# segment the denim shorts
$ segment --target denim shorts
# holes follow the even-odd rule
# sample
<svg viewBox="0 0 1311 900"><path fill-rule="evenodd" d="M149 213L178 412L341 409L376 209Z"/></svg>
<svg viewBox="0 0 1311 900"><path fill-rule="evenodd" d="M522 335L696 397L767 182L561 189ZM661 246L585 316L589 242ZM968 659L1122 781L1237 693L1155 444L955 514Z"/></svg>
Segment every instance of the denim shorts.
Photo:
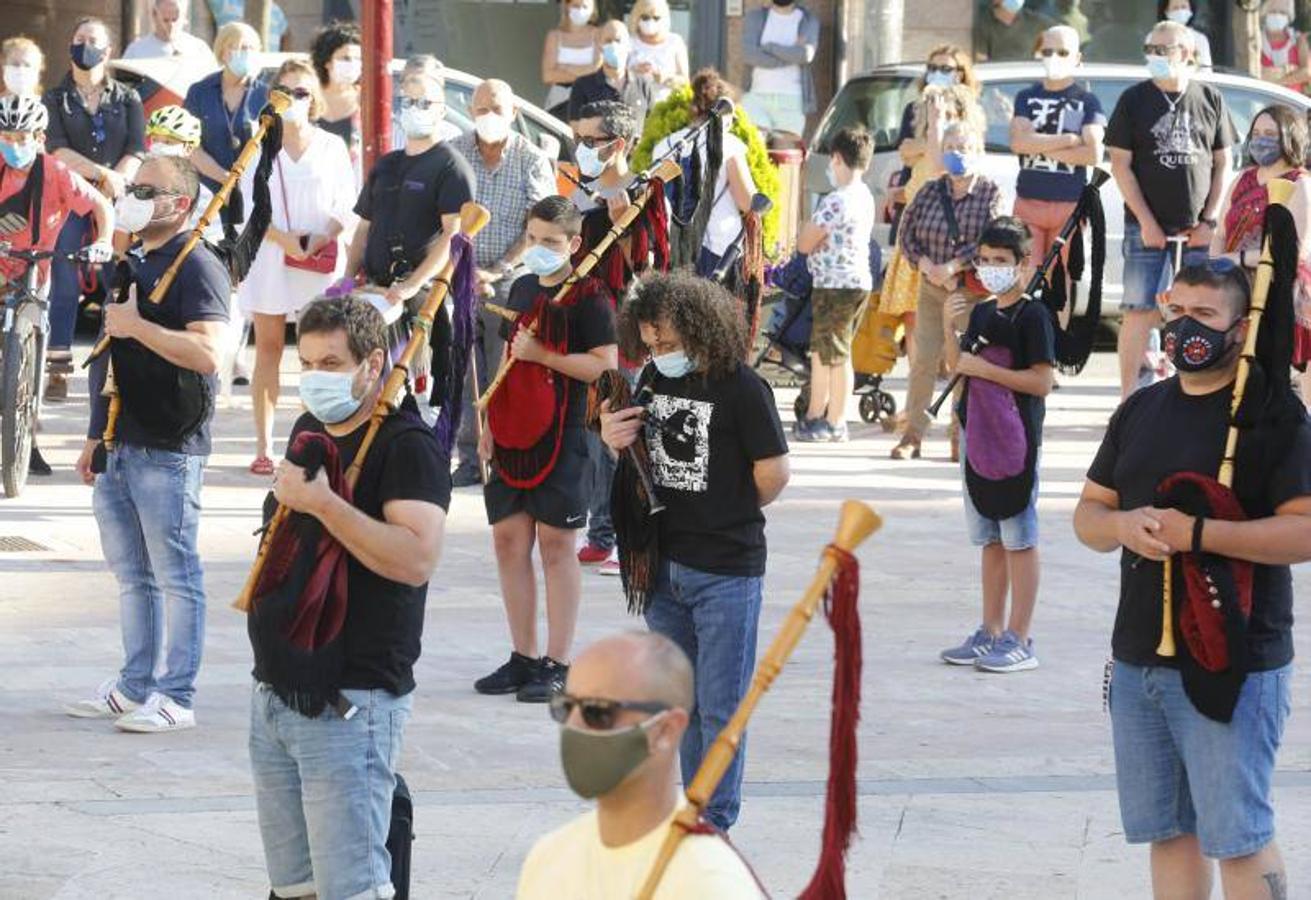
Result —
<svg viewBox="0 0 1311 900"><path fill-rule="evenodd" d="M966 457L964 431L962 426L960 443L962 474L962 490L967 528L972 544L978 548L1000 542L1006 551L1022 551L1038 546L1038 517L1036 507L1039 488L1039 476L1037 471L1041 458L1041 450L1035 465L1034 482L1028 504L1021 513L1003 520L987 518L975 507L964 479Z"/></svg>
<svg viewBox="0 0 1311 900"><path fill-rule="evenodd" d="M1141 228L1137 223L1126 221L1124 225L1124 236L1122 244L1124 263L1122 279L1123 287L1121 309L1125 311L1143 312L1155 310L1158 306L1158 294L1168 286L1172 263L1172 249L1168 246L1162 249L1145 248L1141 238ZM1206 248L1193 248L1184 250L1183 261L1185 265L1205 259L1208 254Z"/></svg>
<svg viewBox="0 0 1311 900"><path fill-rule="evenodd" d="M1142 667L1116 661L1112 677L1110 704L1120 810L1127 841L1131 843L1160 842L1184 835L1196 835L1203 855L1215 859L1232 859L1261 851L1274 837L1274 812L1271 800L1271 784L1279 745L1290 710L1291 665L1247 675L1231 723L1216 722L1197 712L1184 692L1179 670L1160 667Z"/></svg>

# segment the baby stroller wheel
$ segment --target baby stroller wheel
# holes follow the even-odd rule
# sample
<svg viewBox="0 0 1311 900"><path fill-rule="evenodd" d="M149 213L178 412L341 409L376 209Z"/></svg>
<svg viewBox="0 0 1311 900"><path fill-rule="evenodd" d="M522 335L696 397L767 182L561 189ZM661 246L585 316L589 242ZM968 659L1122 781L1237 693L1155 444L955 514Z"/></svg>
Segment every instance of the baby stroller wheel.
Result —
<svg viewBox="0 0 1311 900"><path fill-rule="evenodd" d="M859 402L859 413L862 420L867 423L872 423L878 420L879 414L879 410L875 393L868 393L861 395Z"/></svg>

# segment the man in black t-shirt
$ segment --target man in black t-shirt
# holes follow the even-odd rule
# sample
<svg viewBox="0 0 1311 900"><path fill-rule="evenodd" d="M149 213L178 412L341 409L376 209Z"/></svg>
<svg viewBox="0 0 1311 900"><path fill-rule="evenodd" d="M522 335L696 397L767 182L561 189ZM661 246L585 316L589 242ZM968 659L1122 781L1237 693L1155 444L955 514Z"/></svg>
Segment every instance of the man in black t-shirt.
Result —
<svg viewBox="0 0 1311 900"><path fill-rule="evenodd" d="M617 364L612 295L600 281L589 277L572 284L561 298L556 296L572 272L571 258L581 245L581 214L567 198L551 195L531 207L525 232L527 248L521 259L530 272L513 283L508 302L519 314L507 336L504 366L513 363L488 405L488 423L479 446L480 457L493 463L484 494L513 648L508 661L474 685L483 694L515 694L520 702L547 702L553 693L563 690L581 595L581 572L574 537L587 520L587 448L583 437L588 385ZM548 630L545 655L537 657L536 584L531 555L535 544L540 548L546 591Z"/></svg>
<svg viewBox="0 0 1311 900"><path fill-rule="evenodd" d="M293 428L288 454L299 459L313 447L338 463L310 467L283 460L275 475L273 497L292 513L274 540L267 566L286 573L257 583L247 626L254 653L250 753L259 821L271 887L277 897L391 896L391 862L386 846L401 738L412 708L413 666L419 656L428 581L440 554L451 491L448 462L431 430L405 407L385 418L367 454L348 500L328 483L334 472L345 471L360 450L389 369L382 314L360 298L344 297L313 302L300 316L297 344L303 367L299 392L307 410ZM294 535L297 543L285 554L279 541ZM339 559L326 575L322 559ZM338 576L344 563L344 597Z"/></svg>
<svg viewBox="0 0 1311 900"><path fill-rule="evenodd" d="M1212 878L1208 859L1218 859L1227 895L1289 897L1274 833L1271 781L1288 708L1293 649L1291 564L1309 559L1307 534L1311 527L1311 427L1303 418L1273 453L1270 466L1239 466L1235 485L1248 517L1244 522L1201 518L1153 506L1163 478L1179 471L1215 477L1222 458L1241 347L1248 327L1249 286L1242 270L1219 260L1184 268L1176 278L1166 308L1166 345L1179 376L1136 392L1115 412L1089 473L1073 522L1081 542L1102 553L1122 548L1120 596L1112 640L1114 664L1109 693L1121 811L1127 841L1152 844L1152 883L1171 886L1178 896L1208 896ZM1203 716L1188 695L1178 655L1161 656L1164 559L1196 551L1255 563L1250 615L1245 634L1246 672L1229 722ZM1179 624L1184 591L1175 587L1173 631L1180 654L1188 649Z"/></svg>
<svg viewBox="0 0 1311 900"><path fill-rule="evenodd" d="M1156 296L1166 286L1174 264L1173 237L1205 256L1216 224L1217 211L1222 200L1230 147L1235 141L1234 130L1220 90L1194 80L1194 39L1190 28L1168 20L1155 26L1147 40L1149 79L1123 92L1110 119L1105 136L1114 176L1125 202L1123 298L1121 304L1123 319L1118 338L1122 399L1136 388L1151 330L1160 323Z"/></svg>
<svg viewBox="0 0 1311 900"><path fill-rule="evenodd" d="M776 500L789 479L788 446L770 387L741 361L745 355L745 334L736 300L718 285L687 272L648 275L636 283L620 314L619 333L625 354L636 359L649 352L653 361L639 374L639 391L650 386L650 403L614 411L602 410L601 433L606 445L617 454L642 437L649 452L653 482L664 511L659 514L659 556L654 586L644 611L649 628L673 639L695 663L696 703L680 754L684 785L690 783L703 758L745 694L754 668L757 630L766 557L763 507ZM706 807L707 820L726 832L736 821L740 805L745 741Z"/></svg>
<svg viewBox="0 0 1311 900"><path fill-rule="evenodd" d="M624 22L610 19L597 29L597 43L603 64L601 69L576 79L571 88L567 116L570 125L576 127L577 122L584 117L583 110L590 104L602 101L620 102L633 110L639 131L655 101L656 85L649 76L629 72L628 61L631 51L630 37Z"/></svg>

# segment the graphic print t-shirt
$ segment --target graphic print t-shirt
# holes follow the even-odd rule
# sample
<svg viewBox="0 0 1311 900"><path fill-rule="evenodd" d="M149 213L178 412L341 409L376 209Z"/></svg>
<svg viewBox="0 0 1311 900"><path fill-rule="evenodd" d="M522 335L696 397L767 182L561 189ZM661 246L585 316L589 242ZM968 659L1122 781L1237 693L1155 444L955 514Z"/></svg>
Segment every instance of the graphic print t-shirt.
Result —
<svg viewBox="0 0 1311 900"><path fill-rule="evenodd" d="M847 186L833 191L822 198L812 218L813 222L826 230L828 236L823 245L808 256L808 266L816 288L871 290L873 283L869 263L869 244L876 217L875 205L871 192L861 179L855 179Z"/></svg>
<svg viewBox="0 0 1311 900"><path fill-rule="evenodd" d="M1049 91L1040 82L1018 93L1014 109L1014 117L1026 119L1032 123L1034 133L1046 135L1067 134L1081 134L1085 127L1105 125L1107 121L1101 102L1094 94L1075 83L1060 91ZM1068 164L1041 154L1028 155L1020 154L1020 170L1017 182L1017 195L1024 198L1064 202L1078 199L1087 180L1087 168Z"/></svg>
<svg viewBox="0 0 1311 900"><path fill-rule="evenodd" d="M752 370L741 364L733 374L711 382L696 373L676 379L665 378L650 367L642 374L642 383L650 382L655 395L648 407L649 416L666 424L664 430L648 421L645 435L657 492L667 509L660 517L660 546L663 556L697 570L721 575L756 576L764 574L766 552L763 517L753 477L754 462L787 454L787 444L771 388Z"/></svg>
<svg viewBox="0 0 1311 900"><path fill-rule="evenodd" d="M1210 190L1213 151L1230 147L1235 141L1234 129L1222 95L1215 87L1190 80L1184 92L1169 95L1150 80L1126 89L1117 104L1107 128L1106 143L1110 147L1128 150L1132 153L1132 169L1150 209L1166 233L1179 233L1196 225ZM1125 221L1137 222L1126 205Z"/></svg>

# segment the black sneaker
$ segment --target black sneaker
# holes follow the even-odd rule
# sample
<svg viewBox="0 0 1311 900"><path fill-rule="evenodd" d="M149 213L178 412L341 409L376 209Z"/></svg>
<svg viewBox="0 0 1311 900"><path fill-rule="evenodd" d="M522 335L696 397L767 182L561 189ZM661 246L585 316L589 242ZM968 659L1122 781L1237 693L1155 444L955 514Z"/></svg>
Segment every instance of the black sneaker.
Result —
<svg viewBox="0 0 1311 900"><path fill-rule="evenodd" d="M29 461L29 475L44 476L49 476L53 474L52 468L44 459L35 443L33 443L31 450Z"/></svg>
<svg viewBox="0 0 1311 900"><path fill-rule="evenodd" d="M470 463L461 463L456 468L452 474L452 487L459 488L477 485L481 483L481 478L478 466Z"/></svg>
<svg viewBox="0 0 1311 900"><path fill-rule="evenodd" d="M563 692L568 671L567 665L545 656L538 663L537 669L532 680L517 691L516 698L518 702L529 703L547 703L553 694Z"/></svg>
<svg viewBox="0 0 1311 900"><path fill-rule="evenodd" d="M475 690L481 694L496 695L514 693L532 682L537 672L539 664L536 660L512 651L508 661L491 674L476 681L474 685Z"/></svg>

